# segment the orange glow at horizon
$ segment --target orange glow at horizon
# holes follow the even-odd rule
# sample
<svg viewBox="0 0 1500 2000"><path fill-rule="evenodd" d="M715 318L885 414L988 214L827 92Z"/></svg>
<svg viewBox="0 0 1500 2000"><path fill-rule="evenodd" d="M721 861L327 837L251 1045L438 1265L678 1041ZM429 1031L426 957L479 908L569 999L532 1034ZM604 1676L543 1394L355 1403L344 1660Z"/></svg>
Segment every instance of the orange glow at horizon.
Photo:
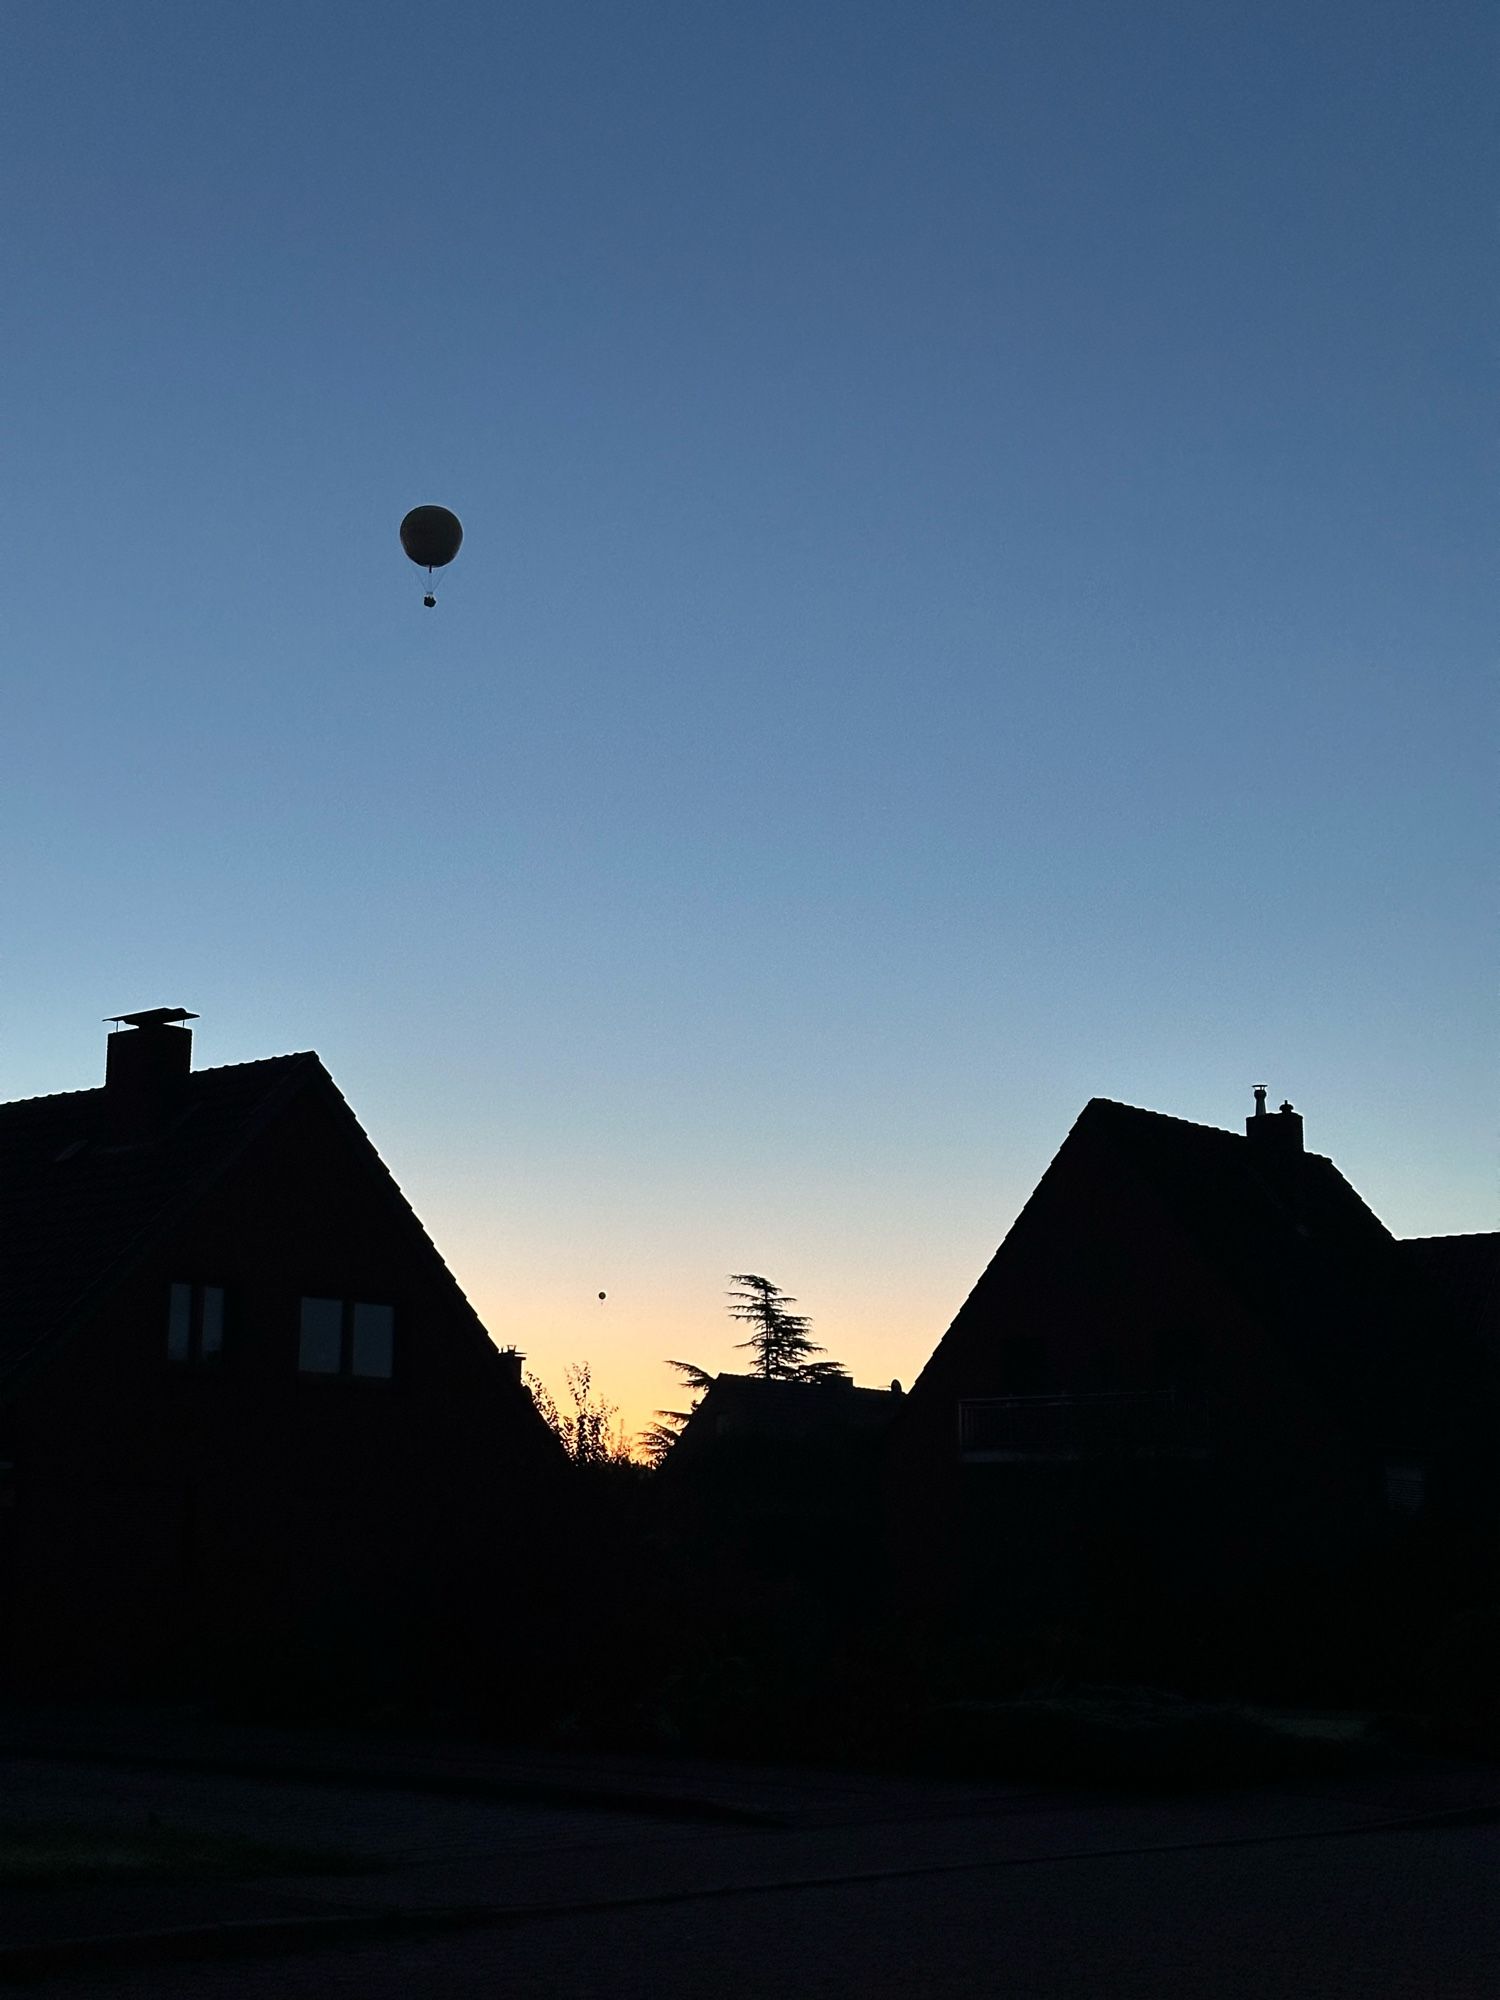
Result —
<svg viewBox="0 0 1500 2000"><path fill-rule="evenodd" d="M565 1372L571 1364L588 1363L597 1395L618 1409L621 1431L632 1446L660 1408L686 1408L684 1384L667 1364L670 1359L690 1361L713 1373L749 1371L751 1356L736 1347L746 1330L725 1311L727 1279L672 1291L600 1286L572 1293L549 1285L522 1290L476 1279L468 1294L496 1344L521 1350L526 1374L540 1379L561 1408L567 1409ZM818 1309L819 1300L800 1292L798 1309L810 1313L812 1336L863 1385L885 1387L894 1379L910 1387L978 1274L977 1269L947 1297L925 1296L914 1289L854 1301L839 1311Z"/></svg>

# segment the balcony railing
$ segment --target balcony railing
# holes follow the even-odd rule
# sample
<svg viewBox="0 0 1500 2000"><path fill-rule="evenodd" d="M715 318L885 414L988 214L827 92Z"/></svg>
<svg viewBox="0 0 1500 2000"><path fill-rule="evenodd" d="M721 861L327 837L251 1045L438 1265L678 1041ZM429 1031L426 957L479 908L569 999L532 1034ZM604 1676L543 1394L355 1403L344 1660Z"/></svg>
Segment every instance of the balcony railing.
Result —
<svg viewBox="0 0 1500 2000"><path fill-rule="evenodd" d="M1202 1403L1171 1389L1158 1391L1015 1396L961 1400L959 1407L961 1456L966 1462L1055 1461L1112 1456L1131 1457L1200 1455L1208 1446Z"/></svg>

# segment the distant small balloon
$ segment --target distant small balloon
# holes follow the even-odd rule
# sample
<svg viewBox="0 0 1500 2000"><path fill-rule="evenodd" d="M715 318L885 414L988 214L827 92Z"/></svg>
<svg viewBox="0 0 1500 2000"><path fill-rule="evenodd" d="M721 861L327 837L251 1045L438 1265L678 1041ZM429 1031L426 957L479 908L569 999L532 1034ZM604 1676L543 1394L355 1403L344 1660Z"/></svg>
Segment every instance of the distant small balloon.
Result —
<svg viewBox="0 0 1500 2000"><path fill-rule="evenodd" d="M603 1291L598 1292L598 1299L601 1301L605 1301L607 1294Z"/></svg>

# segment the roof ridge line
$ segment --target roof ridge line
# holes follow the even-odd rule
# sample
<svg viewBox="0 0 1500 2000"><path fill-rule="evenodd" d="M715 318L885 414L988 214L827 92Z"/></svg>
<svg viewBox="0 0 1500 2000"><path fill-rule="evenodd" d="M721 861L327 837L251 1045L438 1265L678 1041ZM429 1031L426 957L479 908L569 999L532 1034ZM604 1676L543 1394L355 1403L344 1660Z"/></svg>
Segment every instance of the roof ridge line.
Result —
<svg viewBox="0 0 1500 2000"><path fill-rule="evenodd" d="M1102 1106L1111 1111L1124 1111L1136 1116L1168 1123L1194 1132L1243 1143L1249 1135L1229 1128L1207 1124L1175 1114L1096 1095L1088 1100L1079 1116L1080 1120L1094 1106ZM1299 1157L1333 1166L1331 1157L1304 1147Z"/></svg>
<svg viewBox="0 0 1500 2000"><path fill-rule="evenodd" d="M245 1070L308 1059L321 1061L314 1050L288 1052L280 1055L248 1059L242 1062L211 1065L191 1070L186 1078L189 1083L200 1077L222 1075L233 1070ZM17 1107L60 1103L65 1100L98 1097L108 1086L102 1083L71 1090L47 1092L0 1101L0 1114Z"/></svg>

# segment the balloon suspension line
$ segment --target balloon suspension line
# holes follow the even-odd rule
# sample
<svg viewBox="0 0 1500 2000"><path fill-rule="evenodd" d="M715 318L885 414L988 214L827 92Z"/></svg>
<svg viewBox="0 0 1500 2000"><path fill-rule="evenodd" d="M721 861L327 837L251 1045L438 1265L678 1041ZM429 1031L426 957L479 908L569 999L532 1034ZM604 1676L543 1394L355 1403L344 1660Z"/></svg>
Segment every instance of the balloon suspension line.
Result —
<svg viewBox="0 0 1500 2000"><path fill-rule="evenodd" d="M423 598L424 608L434 608L437 600L430 584ZM432 574L432 565L428 565L428 571L429 579Z"/></svg>

